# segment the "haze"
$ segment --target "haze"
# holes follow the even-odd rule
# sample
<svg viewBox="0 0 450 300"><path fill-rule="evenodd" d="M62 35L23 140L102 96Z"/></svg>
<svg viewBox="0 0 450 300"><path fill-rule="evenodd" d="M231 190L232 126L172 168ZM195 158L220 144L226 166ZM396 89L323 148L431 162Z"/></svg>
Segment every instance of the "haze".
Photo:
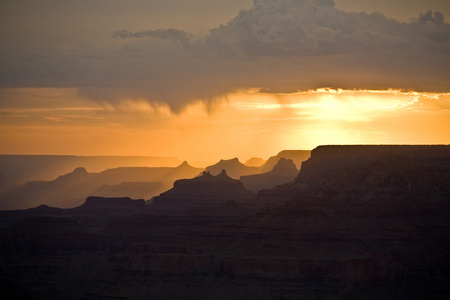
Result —
<svg viewBox="0 0 450 300"><path fill-rule="evenodd" d="M9 154L142 155L175 156L187 160L210 161L237 156L244 160L254 156L267 157L283 149L311 149L321 144L448 144L450 140L450 25L447 20L450 14L449 1L371 1L333 0L177 1L135 1L18 1L1 3L0 108L0 153Z"/></svg>

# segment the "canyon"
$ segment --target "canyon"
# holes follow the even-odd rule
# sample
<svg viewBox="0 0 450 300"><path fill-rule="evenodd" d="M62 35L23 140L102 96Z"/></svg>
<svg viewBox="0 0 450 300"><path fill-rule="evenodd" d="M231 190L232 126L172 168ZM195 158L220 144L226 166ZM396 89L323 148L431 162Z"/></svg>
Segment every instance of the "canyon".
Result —
<svg viewBox="0 0 450 300"><path fill-rule="evenodd" d="M19 299L365 299L449 299L450 288L450 146L363 145L359 146L321 146L313 150L292 181L253 193L238 180L230 178L227 171L214 174L206 172L197 177L175 181L173 188L149 201L120 198L89 197L83 205L70 209L41 206L26 210L0 211L0 289L6 298Z"/></svg>

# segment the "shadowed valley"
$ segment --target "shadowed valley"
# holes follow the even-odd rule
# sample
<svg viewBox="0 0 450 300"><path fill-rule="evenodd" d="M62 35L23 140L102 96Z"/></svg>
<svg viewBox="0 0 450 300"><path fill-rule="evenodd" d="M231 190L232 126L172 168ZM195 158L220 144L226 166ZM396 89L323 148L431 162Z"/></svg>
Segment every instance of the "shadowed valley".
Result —
<svg viewBox="0 0 450 300"><path fill-rule="evenodd" d="M25 299L351 299L447 299L450 294L450 146L320 146L312 151L309 159L302 164L299 172L293 158L278 159L277 164L267 172L234 174L229 170L217 172L212 168L191 178L175 181L173 187L148 201L125 198L90 197L80 206L69 209L40 206L32 209L0 212L3 228L0 233L1 287L3 295ZM284 175L291 181L280 180ZM232 159L233 164L245 169Z"/></svg>

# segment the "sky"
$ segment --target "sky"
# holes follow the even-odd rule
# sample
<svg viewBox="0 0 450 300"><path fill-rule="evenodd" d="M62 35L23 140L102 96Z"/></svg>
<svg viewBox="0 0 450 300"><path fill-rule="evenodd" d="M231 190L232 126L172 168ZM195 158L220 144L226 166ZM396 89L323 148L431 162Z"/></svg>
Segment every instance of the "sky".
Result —
<svg viewBox="0 0 450 300"><path fill-rule="evenodd" d="M244 161L253 156L267 158L285 149L311 149L322 144L450 144L450 1L446 0L226 0L78 0L17 0L0 2L0 154L147 155L174 156L191 161L214 161L236 157Z"/></svg>

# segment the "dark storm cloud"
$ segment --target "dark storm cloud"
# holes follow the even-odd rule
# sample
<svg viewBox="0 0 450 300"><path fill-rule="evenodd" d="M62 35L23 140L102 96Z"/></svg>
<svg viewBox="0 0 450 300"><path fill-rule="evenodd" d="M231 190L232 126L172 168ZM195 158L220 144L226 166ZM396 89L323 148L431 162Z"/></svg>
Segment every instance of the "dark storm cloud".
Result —
<svg viewBox="0 0 450 300"><path fill-rule="evenodd" d="M201 41L195 40L194 36L182 30L172 28L168 29L149 30L138 32L131 32L127 30L123 30L114 32L113 37L116 38L128 39L129 38L158 38L162 40L168 40L180 45L186 50L190 52L194 55L203 55L206 53L206 49L202 45Z"/></svg>
<svg viewBox="0 0 450 300"><path fill-rule="evenodd" d="M124 39L125 45L110 49L99 49L87 45L68 50L54 49L2 49L1 61L2 69L0 77L2 86L68 86L80 88L80 95L97 100L115 102L125 99L145 99L151 102L166 102L175 112L192 100L201 99L209 101L236 89L257 87L269 91L291 91L313 89L323 87L358 89L379 89L394 88L424 91L448 91L450 79L450 24L446 23L441 13L428 11L407 23L401 23L380 13L360 13L346 12L335 8L333 0L255 0L252 9L243 10L227 24L213 29L204 37L194 36L184 31L175 29L162 29L133 32L125 30L115 32L114 37Z"/></svg>
<svg viewBox="0 0 450 300"><path fill-rule="evenodd" d="M135 38L152 37L159 38L165 40L165 39L170 40L181 43L182 45L187 46L190 44L190 35L184 31L172 28L164 30L163 29L153 30L149 30L141 32L136 32L134 33L127 30L118 31L114 32L113 37L119 37L123 39L130 38Z"/></svg>
<svg viewBox="0 0 450 300"><path fill-rule="evenodd" d="M449 50L449 25L444 23L443 15L437 11L433 14L430 10L408 24L400 23L379 13L349 13L334 8L333 1L306 0L288 1L258 0L253 8L242 12L228 24L212 30L207 38L208 43L211 47L219 50L224 49L237 53L249 55L313 55L369 52L392 49L403 49L415 45L417 39L444 44L445 49ZM433 38L440 35L441 40Z"/></svg>

